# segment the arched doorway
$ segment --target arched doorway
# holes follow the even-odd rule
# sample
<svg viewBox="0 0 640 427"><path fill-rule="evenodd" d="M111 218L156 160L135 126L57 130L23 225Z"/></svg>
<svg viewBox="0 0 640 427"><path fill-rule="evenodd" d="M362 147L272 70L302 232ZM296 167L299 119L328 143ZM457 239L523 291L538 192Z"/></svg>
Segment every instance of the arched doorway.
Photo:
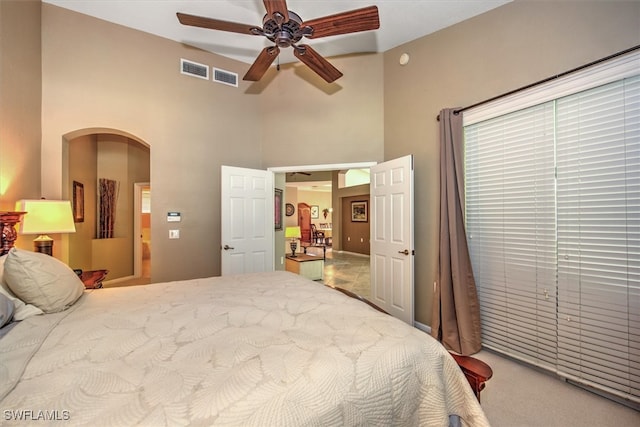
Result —
<svg viewBox="0 0 640 427"><path fill-rule="evenodd" d="M100 128L102 129L85 129L72 132L64 136L67 156L63 156L64 187L71 189L74 182L82 184L84 191L84 221L76 223L76 233L68 235L69 266L84 270L108 269L109 274L105 283L129 279L136 276L135 257L138 252L134 246L140 242L135 233L135 222L137 213L135 207L135 183L150 183L150 145L134 136L120 130ZM98 184L103 178L115 182L114 230L112 237L105 239L97 238L98 225L100 221L100 189Z"/></svg>

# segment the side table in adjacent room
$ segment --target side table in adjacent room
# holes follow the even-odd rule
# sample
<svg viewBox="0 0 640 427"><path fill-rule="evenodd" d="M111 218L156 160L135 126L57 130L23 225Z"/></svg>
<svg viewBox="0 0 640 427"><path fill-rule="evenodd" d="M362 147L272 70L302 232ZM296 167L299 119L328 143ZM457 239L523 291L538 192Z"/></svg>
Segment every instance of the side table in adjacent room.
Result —
<svg viewBox="0 0 640 427"><path fill-rule="evenodd" d="M305 254L299 254L294 257L287 255L285 262L285 269L288 271L299 274L312 280L322 280L323 276L324 262L323 258Z"/></svg>

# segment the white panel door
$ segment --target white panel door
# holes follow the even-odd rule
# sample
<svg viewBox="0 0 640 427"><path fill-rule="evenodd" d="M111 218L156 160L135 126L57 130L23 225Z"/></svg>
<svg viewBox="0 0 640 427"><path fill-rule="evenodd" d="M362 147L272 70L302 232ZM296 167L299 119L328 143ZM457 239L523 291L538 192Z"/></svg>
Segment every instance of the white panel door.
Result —
<svg viewBox="0 0 640 427"><path fill-rule="evenodd" d="M221 258L221 275L225 275L255 272L274 271L274 194L273 173L269 171L248 169L228 166L221 166L221 173Z"/></svg>
<svg viewBox="0 0 640 427"><path fill-rule="evenodd" d="M371 295L372 301L392 315L413 326L414 318L414 233L413 210L413 157L409 155L404 157L379 164L371 167L370 199L371 205L371 253L370 257L371 275Z"/></svg>

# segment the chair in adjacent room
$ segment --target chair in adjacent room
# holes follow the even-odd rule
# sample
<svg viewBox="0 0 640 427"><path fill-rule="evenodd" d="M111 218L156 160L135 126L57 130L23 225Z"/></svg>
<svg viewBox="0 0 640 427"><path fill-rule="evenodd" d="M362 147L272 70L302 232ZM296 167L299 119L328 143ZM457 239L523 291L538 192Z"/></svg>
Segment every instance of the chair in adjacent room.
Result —
<svg viewBox="0 0 640 427"><path fill-rule="evenodd" d="M324 244L325 242L325 236L324 232L318 230L315 224L311 224L312 234L313 243L318 244Z"/></svg>

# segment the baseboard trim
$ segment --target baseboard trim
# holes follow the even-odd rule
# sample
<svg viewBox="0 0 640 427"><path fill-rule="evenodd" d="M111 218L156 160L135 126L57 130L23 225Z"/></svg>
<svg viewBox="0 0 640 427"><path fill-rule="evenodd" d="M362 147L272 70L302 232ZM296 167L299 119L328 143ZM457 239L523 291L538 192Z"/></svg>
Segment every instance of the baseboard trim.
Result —
<svg viewBox="0 0 640 427"><path fill-rule="evenodd" d="M416 321L414 321L414 327L415 327L430 335L431 333L431 327L429 326Z"/></svg>

